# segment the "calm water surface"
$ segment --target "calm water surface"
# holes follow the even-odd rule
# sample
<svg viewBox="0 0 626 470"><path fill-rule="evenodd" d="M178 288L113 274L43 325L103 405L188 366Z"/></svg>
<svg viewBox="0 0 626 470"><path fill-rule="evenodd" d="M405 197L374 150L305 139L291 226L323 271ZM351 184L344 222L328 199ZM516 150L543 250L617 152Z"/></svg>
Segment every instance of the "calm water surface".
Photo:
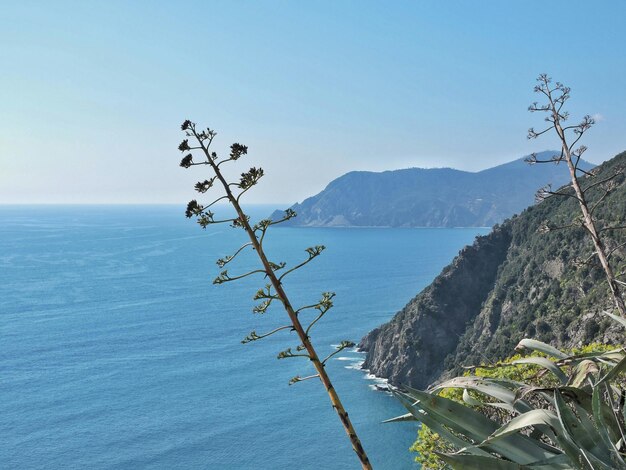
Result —
<svg viewBox="0 0 626 470"><path fill-rule="evenodd" d="M143 468L280 469L359 468L322 387L313 381L287 386L290 377L312 373L306 361L297 359L275 360L278 351L298 345L294 336L287 333L243 346L239 341L253 329L260 333L284 324L285 316L278 308L260 316L251 314L254 292L265 284L261 277L220 286L210 283L219 271L214 260L228 254L244 240L242 232L221 225L204 231L183 216L181 206L70 206L28 207L0 206L0 468L74 468L131 469ZM296 305L315 302L322 291L336 291L335 307L311 334L322 355L343 339L357 340L390 317L433 279L461 248L486 229L325 229L278 228L268 235L267 248L274 261L296 262L305 258L304 248L317 244L327 245L326 253L284 283ZM416 426L408 423L382 425L381 421L404 412L388 394L371 391L376 383L357 367L363 356L348 350L329 363L329 371L376 469L416 469L408 449L415 437ZM235 274L255 265L256 259L244 256L230 271ZM273 208L256 206L249 211L261 217L271 213Z"/></svg>

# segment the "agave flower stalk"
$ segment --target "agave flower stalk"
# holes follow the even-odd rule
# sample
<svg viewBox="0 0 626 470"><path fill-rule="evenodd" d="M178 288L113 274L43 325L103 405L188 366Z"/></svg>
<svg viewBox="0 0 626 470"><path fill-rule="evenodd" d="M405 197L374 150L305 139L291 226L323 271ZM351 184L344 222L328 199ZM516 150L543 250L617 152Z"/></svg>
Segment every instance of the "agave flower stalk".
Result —
<svg viewBox="0 0 626 470"><path fill-rule="evenodd" d="M611 252L607 248L602 232L626 228L623 224L611 226L599 227L594 214L595 209L615 187L614 179L623 172L619 169L615 174L601 181L594 182L584 187L581 183L580 176L592 177L594 175L579 168L579 162L587 147L583 145L576 147L583 135L595 124L595 120L590 116L585 116L579 124L565 125L570 113L562 110L564 105L570 96L570 89L559 82L552 84L552 80L544 73L537 78L538 84L533 91L543 96L545 100L544 104L533 103L529 108L529 112L542 112L547 114L545 121L549 123L547 127L540 131L530 128L527 135L528 139L534 139L552 130L557 134L561 147L561 153L547 160L538 160L535 154L526 160L531 164L540 163L556 163L565 162L568 169L574 194L558 191L553 191L548 187L540 190L540 199L555 195L559 196L574 197L578 202L582 216L582 225L592 240L597 258L603 269L616 307L622 317L626 317L626 307L617 278L609 261ZM586 193L590 190L599 187L604 188L605 192L593 206L590 205ZM568 135L572 131L574 135L573 141L568 142Z"/></svg>
<svg viewBox="0 0 626 470"><path fill-rule="evenodd" d="M535 355L479 368L490 369L532 366L540 370L531 379L496 374L489 376L472 375L454 378L434 385L427 391L406 388L393 391L409 413L389 421L419 421L447 442L448 448L433 452L444 463L457 469L518 469L525 468L599 470L626 469L626 391L623 384L626 371L626 347L577 354L561 351L546 343L527 338L520 341L515 350L525 352L532 351ZM529 163L565 163L570 175L571 187L554 191L548 186L539 190L538 200L557 195L576 199L582 215L566 227L543 226L542 231L582 226L591 237L595 251L583 263L597 257L603 269L619 315L603 312L610 319L626 327L626 312L620 286L609 260L614 251L607 248L604 232L626 228L622 222L608 224L597 218L594 211L616 187L624 169L619 168L609 175L594 180L595 172L585 171L578 166L586 147L575 148L581 138L594 124L594 119L586 115L579 124L567 125L568 113L563 110L571 89L558 82L554 84L547 75L540 75L534 91L544 96L544 104L533 103L528 110L545 113L546 128L537 131L532 128L528 131L528 138L533 139L552 131L557 134L562 151L546 160L539 160L535 154L528 159ZM440 396L445 389L462 391L462 402L457 398Z"/></svg>
<svg viewBox="0 0 626 470"><path fill-rule="evenodd" d="M318 303L295 309L283 287L283 279L291 273L307 264L322 253L324 246L307 247L308 258L279 275L276 272L286 267L286 263L273 263L264 252L263 242L267 231L271 226L289 219L296 215L293 211L287 210L283 219L275 221L265 219L254 225L250 225L250 220L241 207L240 198L264 176L262 168L252 168L247 172L242 174L239 182L229 183L224 176L220 168L223 163L234 161L247 154L247 147L240 144L232 144L229 156L221 160L209 149L216 133L209 129L200 131L192 121L186 120L181 127L188 137L196 141L191 147L187 138L179 146L180 152L190 152L180 161L180 166L186 168L197 165L208 165L215 174L210 179L197 183L195 189L200 193L206 193L216 181L221 185L224 193L210 204L205 206L194 200L188 204L186 215L190 217L196 217L199 224L204 228L212 224L230 222L232 227L241 228L247 233L249 240L232 255L218 260L217 265L222 268L233 260L239 253L248 248L252 248L260 260L261 268L233 277L225 269L214 281L215 285L232 281L256 274L263 274L269 282L264 288L259 290L254 298L262 302L253 309L254 313L264 313L275 300L282 304L290 323L264 334L258 334L253 330L241 343L252 342L280 332L289 331L296 333L300 342L294 353L290 347L278 354L278 358L303 357L308 358L317 373L306 377L295 377L290 380L290 385L301 381L318 378L324 387L357 456L363 469L372 469L371 464L341 400L326 371L325 365L328 360L343 349L355 346L351 341L342 341L335 351L321 360L309 336L311 329L325 314L332 306L333 293L324 293ZM214 215L210 210L211 206L220 201L227 201L237 213L233 219L215 220ZM299 314L308 309L318 310L318 316L304 325ZM203 157L202 161L195 162L191 151L200 151Z"/></svg>

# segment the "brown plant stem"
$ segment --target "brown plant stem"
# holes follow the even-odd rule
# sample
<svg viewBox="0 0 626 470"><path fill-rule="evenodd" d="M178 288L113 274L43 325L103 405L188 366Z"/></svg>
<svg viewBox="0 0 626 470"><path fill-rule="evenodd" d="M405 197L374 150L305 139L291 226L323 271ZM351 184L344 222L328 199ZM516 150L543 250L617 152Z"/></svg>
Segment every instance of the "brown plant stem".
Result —
<svg viewBox="0 0 626 470"><path fill-rule="evenodd" d="M357 455L363 469L371 470L372 468L366 453L342 403L310 339L302 325L283 288L281 281L277 278L265 253L237 199L233 194L229 185L220 171L218 166L211 157L209 150L197 133L192 129L193 134L200 146L226 193L228 199L234 208L243 227L248 235L253 248L256 252L263 266L264 271L276 292L290 320L318 375L329 396L332 406L335 410L350 440L353 449Z"/></svg>
<svg viewBox="0 0 626 470"><path fill-rule="evenodd" d="M596 254L604 271L615 304L621 316L626 318L626 308L616 277L610 264L607 255L605 245L600 235L588 204L585 194L580 185L577 173L577 162L573 163L571 148L567 141L564 128L561 124L560 107L558 107L550 89L549 82L547 79L543 79L543 86L545 86L545 91L541 90L548 98L549 111L552 115L552 124L561 142L563 159L566 161L570 175L571 182L575 192L583 218L583 225L589 234L596 250ZM581 134L583 133L585 129L581 129ZM579 152L579 156L583 152Z"/></svg>

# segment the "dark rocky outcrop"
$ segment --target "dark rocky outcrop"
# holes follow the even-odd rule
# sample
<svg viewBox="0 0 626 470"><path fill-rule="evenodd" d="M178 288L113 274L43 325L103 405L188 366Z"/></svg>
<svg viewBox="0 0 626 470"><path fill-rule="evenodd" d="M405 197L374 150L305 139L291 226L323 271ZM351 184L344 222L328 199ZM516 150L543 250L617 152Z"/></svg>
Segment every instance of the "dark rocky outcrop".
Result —
<svg viewBox="0 0 626 470"><path fill-rule="evenodd" d="M474 244L463 249L450 265L425 289L397 314L394 320L374 330L364 338L359 347L368 352L364 366L377 375L387 378L393 383L402 383L416 387L423 387L441 374L445 358L456 350L460 336L465 333L467 326L480 312L485 296L493 287L498 269L506 256L511 239L509 228L498 228L489 235L477 238Z"/></svg>
<svg viewBox="0 0 626 470"><path fill-rule="evenodd" d="M462 250L452 263L426 288L412 300L388 323L372 331L362 341L359 347L368 352L364 366L377 376L388 378L393 385L404 384L422 388L447 375L461 372L461 366L497 360L511 355L516 344L525 336L549 342L559 347L573 347L592 342L613 343L623 341L623 335L600 311L612 306L601 267L593 263L580 265L580 260L588 257L593 251L589 239L581 227L544 232L540 229L547 221L556 226L567 225L578 216L577 202L572 198L550 198L497 226L490 234L478 238L474 244ZM621 176L614 180L619 185L598 208L596 215L602 227L626 219L626 184ZM612 230L608 248L615 248L612 261L621 270L626 269L625 232ZM626 166L626 152L599 166L597 180L585 179L582 186L587 186L614 173L617 169ZM596 187L588 192L592 202L602 196L603 190Z"/></svg>

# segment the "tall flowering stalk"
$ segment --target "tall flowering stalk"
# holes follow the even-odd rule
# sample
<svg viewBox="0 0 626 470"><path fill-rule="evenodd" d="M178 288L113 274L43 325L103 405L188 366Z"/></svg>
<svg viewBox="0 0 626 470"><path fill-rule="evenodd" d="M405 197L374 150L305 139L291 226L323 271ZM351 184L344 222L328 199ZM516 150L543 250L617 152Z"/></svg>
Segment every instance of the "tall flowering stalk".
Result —
<svg viewBox="0 0 626 470"><path fill-rule="evenodd" d="M248 147L237 143L231 144L229 156L221 159L210 148L216 132L210 129L198 130L195 123L187 120L180 127L187 137L179 146L180 151L186 153L179 165L184 168L200 165L208 165L212 173L211 177L197 183L194 187L198 193L203 194L210 190L215 184L222 189L223 194L205 206L194 199L188 203L186 217L194 217L203 228L213 224L228 223L234 228L244 229L250 239L231 255L217 260L218 266L223 269L245 250L251 249L259 256L260 268L238 275L231 275L225 269L215 278L214 284L220 284L256 275L264 275L269 282L255 294L254 299L261 302L253 308L253 313L265 313L274 301L280 302L290 322L267 333L250 332L241 343L253 342L280 332L295 332L300 343L294 349L288 348L277 355L279 359L294 357L308 358L316 373L306 377L296 376L290 380L290 385L304 380L319 379L324 387L357 456L363 469L372 469L367 455L325 368L327 361L344 349L355 345L351 341L342 341L331 354L321 360L313 345L309 335L313 326L332 308L334 293L325 292L317 303L296 308L291 303L283 287L283 278L306 265L321 254L325 247L320 245L305 249L307 257L300 263L290 268L284 262L274 263L268 259L263 245L266 234L270 227L295 217L295 212L289 209L284 213L284 217L278 220L264 219L253 225L240 204L241 197L255 185L264 175L263 169L254 167L243 173L238 182L227 182L221 170L222 165L239 159L247 154ZM217 220L210 208L220 201L227 201L235 209L236 217ZM304 321L299 314L306 310L318 311L313 319ZM201 161L194 160L193 151L201 155Z"/></svg>
<svg viewBox="0 0 626 470"><path fill-rule="evenodd" d="M613 301L620 315L626 318L626 307L621 291L620 284L626 284L618 279L609 261L615 250L607 249L606 232L626 228L623 223L603 224L595 216L594 211L616 186L615 179L624 173L621 168L608 177L598 181L593 180L595 175L581 169L579 165L582 156L587 149L584 145L576 146L585 133L596 123L590 115L585 116L579 123L570 125L565 124L570 114L562 109L570 97L570 88L559 82L554 83L545 73L538 77L534 91L543 96L544 102L540 104L536 102L529 107L530 112L546 113L545 121L549 124L542 130L536 131L533 127L528 130L528 139L535 139L544 134L553 131L558 137L561 147L561 152L546 160L540 160L533 154L527 161L532 164L541 163L565 163L569 172L573 194L565 190L553 191L549 186L541 189L538 194L538 199L554 196L573 197L578 203L583 218L568 226L581 225L591 238L595 250L589 260L595 256L599 260L605 275ZM590 204L587 192L602 189L604 194L594 204ZM544 231L554 230L561 227L552 227L546 224ZM573 139L567 137L573 134Z"/></svg>

